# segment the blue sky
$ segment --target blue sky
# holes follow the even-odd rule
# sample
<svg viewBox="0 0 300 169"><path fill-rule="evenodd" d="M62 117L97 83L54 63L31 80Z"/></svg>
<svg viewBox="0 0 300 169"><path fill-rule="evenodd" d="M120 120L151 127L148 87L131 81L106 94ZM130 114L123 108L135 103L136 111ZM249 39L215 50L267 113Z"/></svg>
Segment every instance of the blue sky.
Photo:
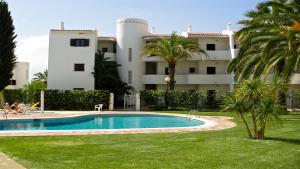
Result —
<svg viewBox="0 0 300 169"><path fill-rule="evenodd" d="M15 22L17 32L20 37L25 37L44 34L48 33L49 29L54 28L58 28L60 21L64 20L67 28L83 28L98 29L101 34L112 35L115 33L115 22L117 18L132 17L142 18L148 20L150 26L155 26L158 32L185 31L188 23L192 25L194 31L222 31L228 22L235 24L242 18L244 13L249 10L254 8L259 1L257 0L7 0Z"/></svg>
<svg viewBox="0 0 300 169"><path fill-rule="evenodd" d="M17 55L19 61L26 61L30 62L30 74L34 73L47 67L48 43L48 34L50 29L59 28L61 21L65 21L65 29L97 29L100 35L114 35L116 28L116 20L120 18L132 17L147 19L150 27L154 26L159 33L169 33L173 31L181 32L186 31L188 23L193 26L193 31L202 32L220 32L225 29L228 22L232 23L232 27L236 29L240 27L236 24L239 20L244 18L244 14L248 11L255 8L256 4L262 0L6 0L12 13L17 35L18 33Z"/></svg>

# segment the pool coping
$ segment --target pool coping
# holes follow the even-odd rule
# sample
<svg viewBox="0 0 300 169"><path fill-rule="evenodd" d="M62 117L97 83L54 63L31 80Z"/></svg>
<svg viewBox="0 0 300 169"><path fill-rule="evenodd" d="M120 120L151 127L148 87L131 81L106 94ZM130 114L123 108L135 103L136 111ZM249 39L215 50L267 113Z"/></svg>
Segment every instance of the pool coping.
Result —
<svg viewBox="0 0 300 169"><path fill-rule="evenodd" d="M168 113L146 112L139 111L137 112L126 112L110 111L98 112L92 111L80 113L83 111L77 112L73 112L67 111L63 112L55 111L50 111L56 113L61 113L62 116L57 117L53 116L44 116L36 117L14 118L9 118L9 120L30 119L50 119L65 118L69 118L89 115L106 114L118 115L119 114L123 115L132 114L146 114L144 115L150 114L172 116L181 117L204 121L206 123L200 126L184 127L160 128L141 128L135 129L137 128L127 129L103 129L81 130L37 130L15 131L0 131L0 137L3 136L48 136L71 135L83 135L106 134L126 134L149 133L167 133L182 132L205 131L220 130L235 127L236 124L232 121L232 118L223 116L208 116L192 115L180 114ZM70 113L76 113L74 114L68 114Z"/></svg>

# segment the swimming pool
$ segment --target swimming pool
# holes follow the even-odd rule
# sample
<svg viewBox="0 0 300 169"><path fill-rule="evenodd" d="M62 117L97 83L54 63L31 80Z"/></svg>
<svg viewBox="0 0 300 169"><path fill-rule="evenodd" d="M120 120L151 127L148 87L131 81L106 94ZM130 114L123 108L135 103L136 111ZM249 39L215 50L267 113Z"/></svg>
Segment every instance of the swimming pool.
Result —
<svg viewBox="0 0 300 169"><path fill-rule="evenodd" d="M169 115L142 114L141 114L96 114L92 115L87 115L81 116L60 118L38 119L27 119L5 120L0 120L0 131L17 131L40 130L84 130L119 129L132 129L155 128L176 128L197 127L205 124L205 122L197 119L188 119L184 117Z"/></svg>

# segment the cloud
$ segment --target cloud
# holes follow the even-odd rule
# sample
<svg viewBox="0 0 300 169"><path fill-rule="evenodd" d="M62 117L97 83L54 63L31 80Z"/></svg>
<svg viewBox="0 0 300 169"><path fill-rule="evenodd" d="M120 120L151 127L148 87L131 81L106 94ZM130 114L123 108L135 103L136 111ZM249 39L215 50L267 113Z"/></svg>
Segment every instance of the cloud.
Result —
<svg viewBox="0 0 300 169"><path fill-rule="evenodd" d="M48 68L48 52L49 36L47 35L42 35L38 36L33 36L18 40L17 44L16 51L17 60L20 62L29 62L30 64L29 78L32 79L33 75L35 73L43 71Z"/></svg>

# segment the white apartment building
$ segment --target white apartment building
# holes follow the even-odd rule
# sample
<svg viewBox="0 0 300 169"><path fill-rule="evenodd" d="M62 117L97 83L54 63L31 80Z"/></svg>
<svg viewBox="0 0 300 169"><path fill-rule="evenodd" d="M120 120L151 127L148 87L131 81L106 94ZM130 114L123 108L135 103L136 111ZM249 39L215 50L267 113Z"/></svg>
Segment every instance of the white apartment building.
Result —
<svg viewBox="0 0 300 169"><path fill-rule="evenodd" d="M164 80L167 75L167 63L162 59L157 56L151 57L141 57L145 43L156 40L160 37L168 37L168 34L161 34L155 33L153 29L149 32L148 24L146 20L131 18L119 19L117 22L117 29L115 37L98 36L96 30L65 30L64 25L58 30L51 30L50 35L48 69L48 89L62 89L66 90L79 89L91 90L94 89L94 81L92 73L94 68L94 55L97 50L101 50L105 52L105 57L108 57L122 65L119 71L122 80L133 86L136 92L145 89L162 89L166 88L166 83ZM228 30L221 33L206 33L192 32L190 25L188 31L181 34L197 41L202 49L206 49L209 57L202 59L204 56L195 56L187 60L179 61L176 67L176 77L175 75L176 84L175 89L194 90L213 90L225 92L233 89L233 80L232 75L226 72L227 64L234 55L234 44L232 36L232 31Z"/></svg>
<svg viewBox="0 0 300 169"><path fill-rule="evenodd" d="M23 87L24 85L29 83L29 63L27 62L17 62L15 67L13 71L13 75L14 74L10 81L10 85L9 85L4 89L18 89Z"/></svg>
<svg viewBox="0 0 300 169"><path fill-rule="evenodd" d="M150 31L146 20L133 18L117 19L117 28L116 37L98 36L97 30L65 30L62 22L60 30L50 30L50 35L48 69L48 89L53 89L68 90L77 89L94 90L94 79L92 73L94 70L94 61L95 53L98 49L104 51L106 56L122 65L118 70L122 79L134 88L135 92L147 89L166 89L166 83L164 79L168 76L167 63L158 56L148 57L142 57L143 48L146 43L156 40L161 37L167 37L171 34L162 34L156 33L154 28ZM191 26L188 26L187 32L182 32L181 35L199 42L200 47L207 52L208 56L194 56L186 60L179 61L176 66L176 73L175 78L176 82L175 89L180 90L193 90L208 91L225 92L232 91L234 87L233 75L227 72L227 66L231 59L235 57L237 49L230 26L225 31L218 33L193 32ZM292 84L300 84L300 77L297 73L292 81Z"/></svg>

